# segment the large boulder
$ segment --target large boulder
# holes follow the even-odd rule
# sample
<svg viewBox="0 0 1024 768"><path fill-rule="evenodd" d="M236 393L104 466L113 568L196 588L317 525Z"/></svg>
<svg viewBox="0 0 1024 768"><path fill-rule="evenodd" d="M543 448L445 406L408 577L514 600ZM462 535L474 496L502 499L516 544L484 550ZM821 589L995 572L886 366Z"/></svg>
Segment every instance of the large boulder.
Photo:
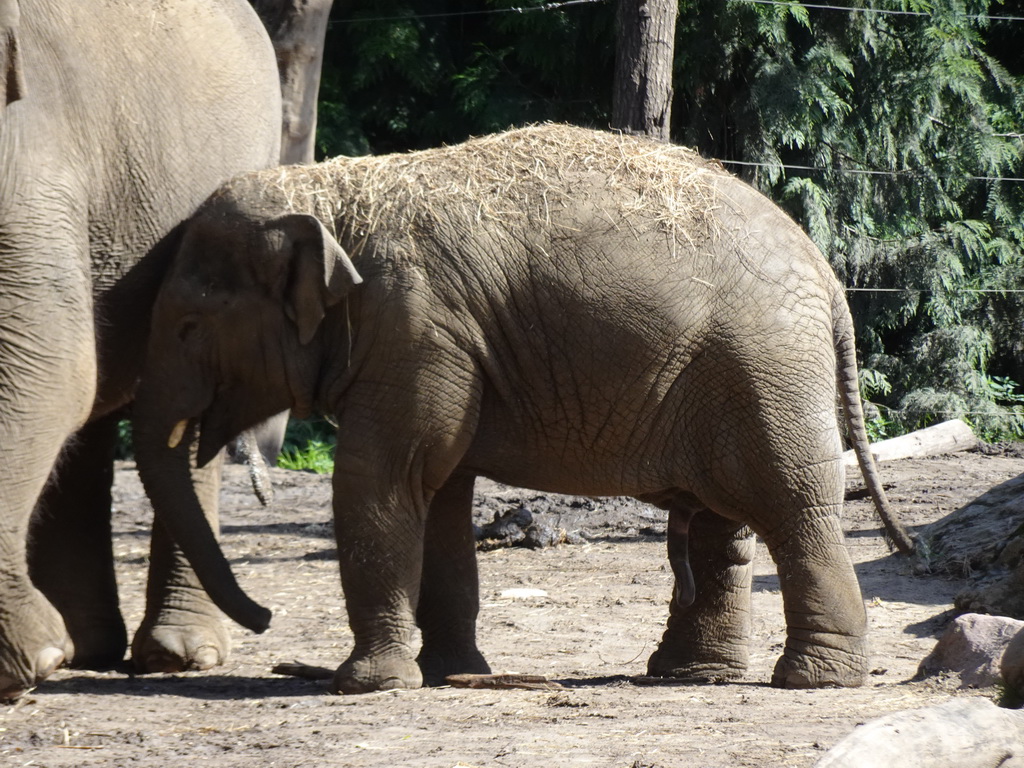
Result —
<svg viewBox="0 0 1024 768"><path fill-rule="evenodd" d="M966 612L994 614L1024 619L1024 473L995 487L954 512L920 530L917 535L916 555L920 571L947 573L961 578L968 575L972 582L955 600L956 609Z"/></svg>
<svg viewBox="0 0 1024 768"><path fill-rule="evenodd" d="M935 706L893 713L860 726L831 749L815 764L814 768L878 768L882 766L897 766L901 768L1024 768L1024 711L1001 709L985 698L956 698Z"/></svg>
<svg viewBox="0 0 1024 768"><path fill-rule="evenodd" d="M966 614L958 617L949 625L930 654L921 662L918 672L923 677L945 672L957 673L962 688L976 688L992 686L1003 682L1000 666L1004 652L1011 641L1024 627L1024 621L1005 617L976 614Z"/></svg>

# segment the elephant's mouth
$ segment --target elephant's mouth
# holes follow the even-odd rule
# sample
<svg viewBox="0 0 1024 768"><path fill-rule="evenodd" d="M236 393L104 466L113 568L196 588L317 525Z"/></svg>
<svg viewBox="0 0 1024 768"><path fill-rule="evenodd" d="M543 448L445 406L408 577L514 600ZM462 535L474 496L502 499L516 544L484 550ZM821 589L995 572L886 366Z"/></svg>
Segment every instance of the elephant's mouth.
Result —
<svg viewBox="0 0 1024 768"><path fill-rule="evenodd" d="M222 419L214 417L208 411L196 419L184 418L174 424L168 437L167 447L171 449L177 448L189 430L189 425L194 421L199 421L199 442L196 457L197 466L202 467L207 465L235 435L243 430L229 431L222 428Z"/></svg>
<svg viewBox="0 0 1024 768"><path fill-rule="evenodd" d="M233 423L236 421L226 409L217 407L216 400L213 405L204 411L199 420L199 442L196 461L198 467L203 467L216 457L229 441L242 432L246 425Z"/></svg>
<svg viewBox="0 0 1024 768"><path fill-rule="evenodd" d="M193 415L181 417L167 428L167 446L173 450L192 434L192 430L198 427L198 446L196 450L196 467L205 467L232 440L248 429L288 407L288 405L267 407L260 403L252 402L252 398L241 395L239 388L228 385L221 385L197 408L183 408L176 411Z"/></svg>
<svg viewBox="0 0 1024 768"><path fill-rule="evenodd" d="M263 419L238 412L237 405L241 401L236 391L227 388L218 390L211 403L195 417L199 428L199 435L196 461L197 467L203 467L216 457L225 446L243 432L259 423ZM182 423L178 422L172 432L172 437ZM184 419L186 426L190 420Z"/></svg>

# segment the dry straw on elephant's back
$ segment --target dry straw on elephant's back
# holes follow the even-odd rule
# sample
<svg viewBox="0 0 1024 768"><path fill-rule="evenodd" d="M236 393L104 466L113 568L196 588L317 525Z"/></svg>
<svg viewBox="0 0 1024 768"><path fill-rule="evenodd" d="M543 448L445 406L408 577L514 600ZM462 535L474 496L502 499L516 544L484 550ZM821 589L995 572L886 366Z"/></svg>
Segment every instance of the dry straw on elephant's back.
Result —
<svg viewBox="0 0 1024 768"><path fill-rule="evenodd" d="M695 232L708 232L716 205L713 181L726 173L691 150L629 136L553 124L545 124L477 138L458 145L401 154L334 159L317 165L276 169L260 174L261 183L283 195L291 210L312 212L329 226L334 225L343 242L354 244L383 229L393 235L410 237L435 229L438 223L465 225L484 222L535 227L560 226L559 214L575 206L590 206L613 226L648 230L652 223L674 236L689 238Z"/></svg>

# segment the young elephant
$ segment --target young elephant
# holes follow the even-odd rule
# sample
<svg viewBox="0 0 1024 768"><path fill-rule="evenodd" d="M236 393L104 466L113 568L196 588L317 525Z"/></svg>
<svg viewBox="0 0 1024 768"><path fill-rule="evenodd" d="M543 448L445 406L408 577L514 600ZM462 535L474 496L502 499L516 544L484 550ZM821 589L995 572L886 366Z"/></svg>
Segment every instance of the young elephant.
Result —
<svg viewBox="0 0 1024 768"><path fill-rule="evenodd" d="M667 628L648 672L698 680L736 678L747 666L752 543L748 528L763 537L778 567L789 636L771 682L787 688L860 684L866 671L864 607L839 522L845 486L836 413L837 387L872 491L882 501L861 418L851 321L842 291L821 254L794 223L758 192L687 150L624 136L548 124L413 154L351 159L244 175L223 186L191 221L154 311L152 341L135 413L139 468L154 500L171 498L175 479L152 471L177 454L177 472L187 472L191 438L198 427L198 463L205 463L237 432L282 409L331 413L339 422L333 503L341 574L355 647L335 675L334 689L347 693L441 682L446 674L488 671L474 641L479 592L470 511L475 476L548 491L595 496L631 495L669 509L668 549L677 583ZM258 626L265 618L235 587L192 499L182 498L177 509L158 509L203 578L212 562L221 570L203 582L230 616ZM418 657L410 644L415 624L423 633Z"/></svg>

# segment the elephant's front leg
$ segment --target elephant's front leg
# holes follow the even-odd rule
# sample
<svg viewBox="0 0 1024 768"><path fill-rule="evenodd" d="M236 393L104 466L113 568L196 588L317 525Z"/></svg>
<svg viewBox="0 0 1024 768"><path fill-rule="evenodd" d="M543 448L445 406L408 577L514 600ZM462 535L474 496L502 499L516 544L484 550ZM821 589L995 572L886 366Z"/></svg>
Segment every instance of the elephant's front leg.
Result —
<svg viewBox="0 0 1024 768"><path fill-rule="evenodd" d="M349 657L336 671L332 687L333 692L348 694L390 689L421 687L423 679L413 646L415 619L422 570L426 509L425 500L414 498L407 485L387 483L363 472L351 471L352 461L347 461L339 445L333 484L334 516L341 580L355 645Z"/></svg>
<svg viewBox="0 0 1024 768"><path fill-rule="evenodd" d="M159 520L155 518L153 528L145 616L132 642L132 656L135 667L142 672L172 672L207 669L225 662L230 649L230 637L224 625L222 613L215 607L192 569ZM219 530L218 502L222 461L220 456L203 468L192 470L193 486L214 532Z"/></svg>
<svg viewBox="0 0 1024 768"><path fill-rule="evenodd" d="M689 505L678 501L671 513L668 534L669 557L675 574L675 583L667 627L658 648L648 661L648 674L684 679L698 682L713 682L740 677L746 671L749 654L750 620L750 595L755 544L752 533L745 526L717 515L693 500Z"/></svg>
<svg viewBox="0 0 1024 768"><path fill-rule="evenodd" d="M85 254L72 245L87 242L85 227L66 217L50 217L49 226L37 236L26 236L23 224L37 221L53 206L45 201L64 198L53 189L36 196L27 188L3 201L7 208L0 236L3 267L0 271L0 699L14 699L51 673L60 663L73 657L73 647L61 615L30 580L27 539L31 518L67 438L86 423L94 399L97 368L90 285L74 265L88 264ZM16 168L3 170L13 179L18 177ZM47 269L48 260L61 268Z"/></svg>
<svg viewBox="0 0 1024 768"><path fill-rule="evenodd" d="M451 642L474 666L481 662L470 648L477 598L467 599L464 590L476 582L468 506L471 502L472 483L454 473L470 444L478 420L480 385L472 362L455 348L440 344L434 324L410 321L409 326L427 334L420 344L374 336L374 350L384 350L362 367L360 379L348 386L339 411L333 482L333 500L340 573L355 648L336 672L332 689L340 694L422 686L423 678L413 645L422 579L426 571L426 603L420 615L424 622L424 661L431 664L447 655L446 645ZM459 606L441 606L447 595L456 595ZM419 361L415 370L409 370L408 360ZM456 626L441 627L447 620L456 620ZM428 512L436 518L428 524Z"/></svg>
<svg viewBox="0 0 1024 768"><path fill-rule="evenodd" d="M444 685L446 676L453 674L487 674L491 670L476 645L476 622L479 611L479 590L476 557L476 545L471 516L474 476L457 474L451 477L434 496L429 508L425 534L423 570L416 619L422 634L422 648L417 660L427 685Z"/></svg>

